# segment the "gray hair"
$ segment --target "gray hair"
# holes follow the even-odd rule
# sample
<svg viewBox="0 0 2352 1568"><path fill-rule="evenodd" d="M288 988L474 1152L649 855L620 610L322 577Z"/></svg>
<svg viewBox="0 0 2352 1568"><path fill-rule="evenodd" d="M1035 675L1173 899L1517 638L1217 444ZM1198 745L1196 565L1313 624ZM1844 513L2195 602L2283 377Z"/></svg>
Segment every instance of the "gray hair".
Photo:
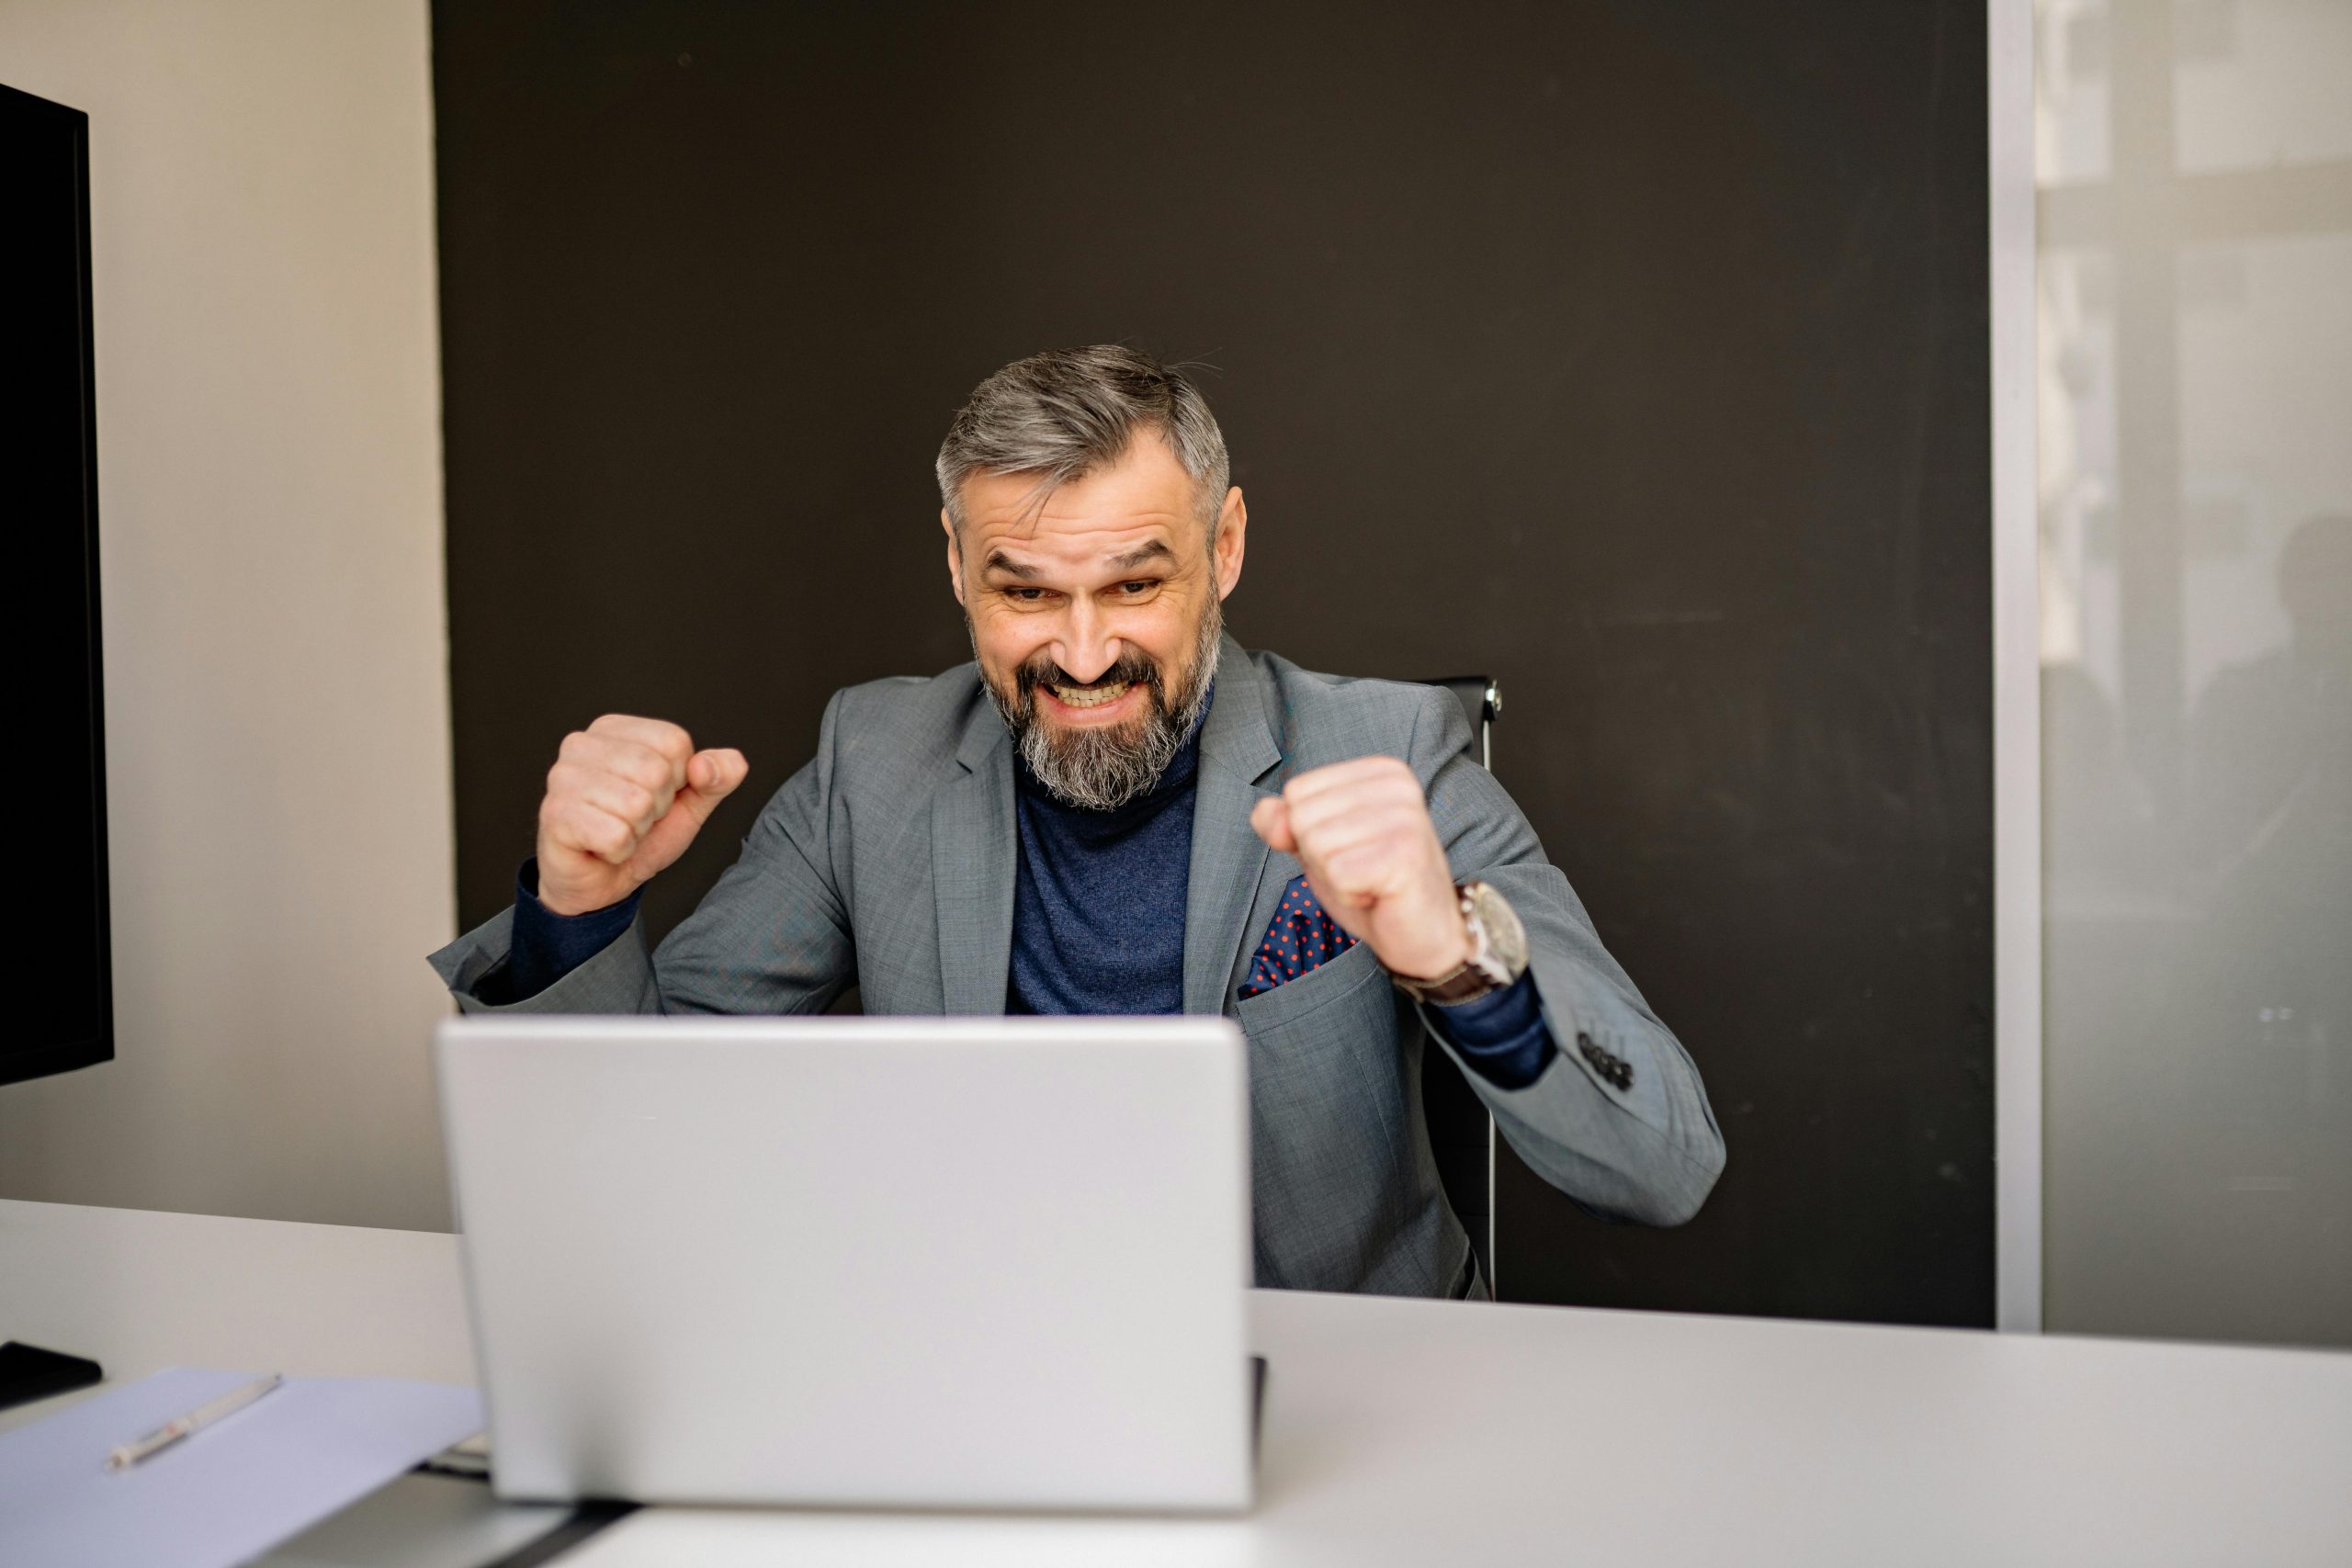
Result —
<svg viewBox="0 0 2352 1568"><path fill-rule="evenodd" d="M1056 489L1117 461L1139 432L1153 432L1164 438L1194 485L1201 512L1213 538L1229 481L1229 460L1221 433L1202 394L1182 372L1124 344L1099 344L1041 352L1005 366L980 382L954 418L934 464L944 507L958 534L963 525L961 485L975 473L988 471L1036 475L1038 504Z"/></svg>

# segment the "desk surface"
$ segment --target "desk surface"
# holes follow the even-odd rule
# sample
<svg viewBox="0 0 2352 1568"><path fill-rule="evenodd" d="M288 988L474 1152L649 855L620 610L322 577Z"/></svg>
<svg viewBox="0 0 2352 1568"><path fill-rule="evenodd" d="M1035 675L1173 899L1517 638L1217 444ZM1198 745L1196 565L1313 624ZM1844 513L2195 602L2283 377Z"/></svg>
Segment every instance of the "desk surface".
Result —
<svg viewBox="0 0 2352 1568"><path fill-rule="evenodd" d="M1271 1362L1260 1509L1241 1520L1100 1519L656 1509L632 1517L562 1560L587 1568L808 1560L838 1564L1297 1564L1708 1563L2352 1563L2352 1355L1691 1316L1254 1292L1252 1337ZM453 1238L443 1235L0 1201L0 1326L6 1336L96 1356L118 1379L179 1363L472 1380Z"/></svg>

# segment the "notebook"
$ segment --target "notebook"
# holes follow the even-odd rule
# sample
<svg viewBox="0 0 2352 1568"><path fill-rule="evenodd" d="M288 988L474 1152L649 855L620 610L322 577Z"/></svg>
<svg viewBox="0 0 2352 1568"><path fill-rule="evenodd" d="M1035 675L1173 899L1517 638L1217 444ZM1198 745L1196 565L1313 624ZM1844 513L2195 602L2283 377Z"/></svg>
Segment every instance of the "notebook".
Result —
<svg viewBox="0 0 2352 1568"><path fill-rule="evenodd" d="M91 1396L36 1423L0 1435L0 1564L73 1563L86 1568L170 1562L181 1568L223 1568L251 1560L484 1426L481 1398L474 1389L401 1380L339 1377L289 1378L275 1392L125 1471L107 1470L109 1451L254 1379L249 1371L175 1369Z"/></svg>

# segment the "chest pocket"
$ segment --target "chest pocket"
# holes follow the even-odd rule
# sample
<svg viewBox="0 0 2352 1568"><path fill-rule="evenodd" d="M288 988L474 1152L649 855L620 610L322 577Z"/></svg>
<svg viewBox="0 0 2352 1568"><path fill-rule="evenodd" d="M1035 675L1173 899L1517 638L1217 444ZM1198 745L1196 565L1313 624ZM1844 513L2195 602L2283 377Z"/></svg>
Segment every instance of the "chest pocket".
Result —
<svg viewBox="0 0 2352 1568"><path fill-rule="evenodd" d="M1313 1288L1318 1260L1337 1278L1352 1278L1353 1250L1394 1229L1399 1208L1410 1206L1415 1169L1408 1086L1414 1065L1406 1061L1397 993L1367 943L1361 942L1306 974L1233 1005L1232 1015L1248 1036L1251 1111L1252 1185L1261 1244L1280 1238L1277 1253L1309 1269L1306 1276L1261 1282Z"/></svg>

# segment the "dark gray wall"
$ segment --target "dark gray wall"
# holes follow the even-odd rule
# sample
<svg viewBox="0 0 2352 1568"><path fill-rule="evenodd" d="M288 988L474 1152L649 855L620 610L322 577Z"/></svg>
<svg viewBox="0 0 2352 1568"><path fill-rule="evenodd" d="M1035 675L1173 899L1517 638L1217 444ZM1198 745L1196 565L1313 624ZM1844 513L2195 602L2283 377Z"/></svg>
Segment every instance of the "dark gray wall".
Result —
<svg viewBox="0 0 2352 1568"><path fill-rule="evenodd" d="M1983 7L1962 4L1750 4L897 7L469 4L435 7L460 914L471 923L504 903L556 740L605 709L659 713L752 755L752 784L648 897L657 927L692 907L763 798L806 756L827 693L872 675L933 671L967 656L942 565L928 464L950 412L987 370L1039 346L1117 338L1204 362L1254 522L1235 630L1316 668L1386 676L1491 671L1507 687L1497 764L1626 965L1701 1062L1730 1145L1731 1167L1706 1213L1679 1233L1602 1228L1516 1168L1503 1175L1502 1289L1519 1299L1958 1324L1989 1322L1992 1283L1988 502Z"/></svg>

